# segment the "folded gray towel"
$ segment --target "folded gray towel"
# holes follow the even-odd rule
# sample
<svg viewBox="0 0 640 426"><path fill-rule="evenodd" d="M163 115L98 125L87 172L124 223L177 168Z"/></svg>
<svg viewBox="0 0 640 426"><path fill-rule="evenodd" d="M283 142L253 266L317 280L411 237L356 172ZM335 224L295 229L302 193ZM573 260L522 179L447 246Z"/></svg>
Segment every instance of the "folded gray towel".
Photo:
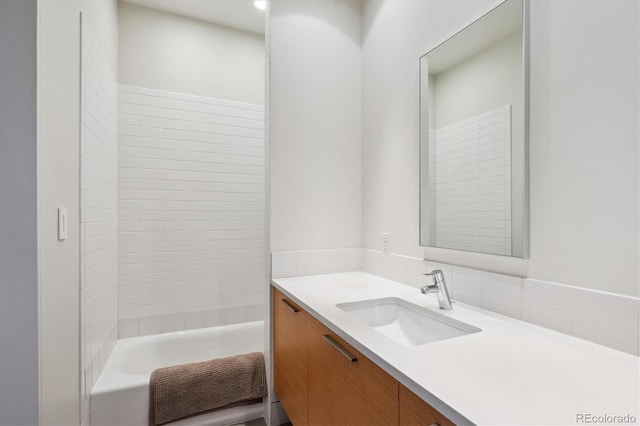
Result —
<svg viewBox="0 0 640 426"><path fill-rule="evenodd" d="M157 426L209 411L263 398L267 393L265 366L263 353L258 352L230 357L157 369L151 374L150 387L150 401L149 426Z"/></svg>

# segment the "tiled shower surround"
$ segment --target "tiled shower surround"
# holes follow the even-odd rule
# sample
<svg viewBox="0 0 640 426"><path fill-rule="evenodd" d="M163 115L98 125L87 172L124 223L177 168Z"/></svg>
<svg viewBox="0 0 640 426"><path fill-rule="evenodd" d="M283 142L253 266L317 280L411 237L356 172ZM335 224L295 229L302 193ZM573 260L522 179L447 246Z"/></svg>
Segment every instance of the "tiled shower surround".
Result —
<svg viewBox="0 0 640 426"><path fill-rule="evenodd" d="M430 194L436 198L432 212L431 232L435 237L432 241L436 247L466 250L503 255L511 254L511 125L511 107L507 105L429 132L430 142L429 146Z"/></svg>
<svg viewBox="0 0 640 426"><path fill-rule="evenodd" d="M103 368L117 339L117 287L118 179L118 147L117 124L118 88L115 76L102 57L98 46L87 25L82 23L81 82L80 205L81 277L80 285L81 307L81 388L82 398L81 417L83 424L87 422L89 393Z"/></svg>
<svg viewBox="0 0 640 426"><path fill-rule="evenodd" d="M264 160L264 106L121 85L119 109L119 189L118 193L119 337L126 337L256 320L264 316L265 287Z"/></svg>

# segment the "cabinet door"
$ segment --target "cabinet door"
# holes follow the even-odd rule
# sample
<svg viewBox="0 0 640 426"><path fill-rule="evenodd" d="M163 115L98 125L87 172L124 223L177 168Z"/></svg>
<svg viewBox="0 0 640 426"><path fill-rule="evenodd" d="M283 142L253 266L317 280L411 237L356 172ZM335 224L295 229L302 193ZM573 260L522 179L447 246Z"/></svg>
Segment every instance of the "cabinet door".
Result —
<svg viewBox="0 0 640 426"><path fill-rule="evenodd" d="M370 426L375 425L398 425L398 382L316 320L310 317L309 322L309 424L321 426L330 425Z"/></svg>
<svg viewBox="0 0 640 426"><path fill-rule="evenodd" d="M399 395L400 406L399 411L399 422L400 426L431 426L435 425L444 426L454 426L454 424L447 418L404 386L400 384Z"/></svg>
<svg viewBox="0 0 640 426"><path fill-rule="evenodd" d="M308 424L308 369L308 334L307 325L309 318L308 314L292 302L283 294L274 288L273 292L274 356L274 388L279 397L281 402L291 421L296 426Z"/></svg>

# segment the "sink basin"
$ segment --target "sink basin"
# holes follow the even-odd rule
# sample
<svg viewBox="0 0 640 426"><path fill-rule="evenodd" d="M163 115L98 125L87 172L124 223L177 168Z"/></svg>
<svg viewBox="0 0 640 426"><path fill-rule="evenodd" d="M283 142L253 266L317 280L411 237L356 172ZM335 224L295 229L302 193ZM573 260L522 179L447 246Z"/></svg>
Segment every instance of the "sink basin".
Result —
<svg viewBox="0 0 640 426"><path fill-rule="evenodd" d="M413 304L398 298L382 298L377 299L337 304L337 307L350 314L382 334L401 344L408 346L417 346L436 341L462 336L481 331L480 329L425 308Z"/></svg>

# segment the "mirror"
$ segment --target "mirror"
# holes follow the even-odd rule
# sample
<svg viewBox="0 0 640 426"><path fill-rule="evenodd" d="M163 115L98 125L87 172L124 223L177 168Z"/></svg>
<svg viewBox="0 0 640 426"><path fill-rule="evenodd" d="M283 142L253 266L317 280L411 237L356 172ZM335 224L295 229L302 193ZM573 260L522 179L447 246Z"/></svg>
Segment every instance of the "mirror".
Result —
<svg viewBox="0 0 640 426"><path fill-rule="evenodd" d="M521 0L507 0L420 58L420 245L425 246L517 257L527 257L528 245L528 106L526 12L526 3Z"/></svg>

